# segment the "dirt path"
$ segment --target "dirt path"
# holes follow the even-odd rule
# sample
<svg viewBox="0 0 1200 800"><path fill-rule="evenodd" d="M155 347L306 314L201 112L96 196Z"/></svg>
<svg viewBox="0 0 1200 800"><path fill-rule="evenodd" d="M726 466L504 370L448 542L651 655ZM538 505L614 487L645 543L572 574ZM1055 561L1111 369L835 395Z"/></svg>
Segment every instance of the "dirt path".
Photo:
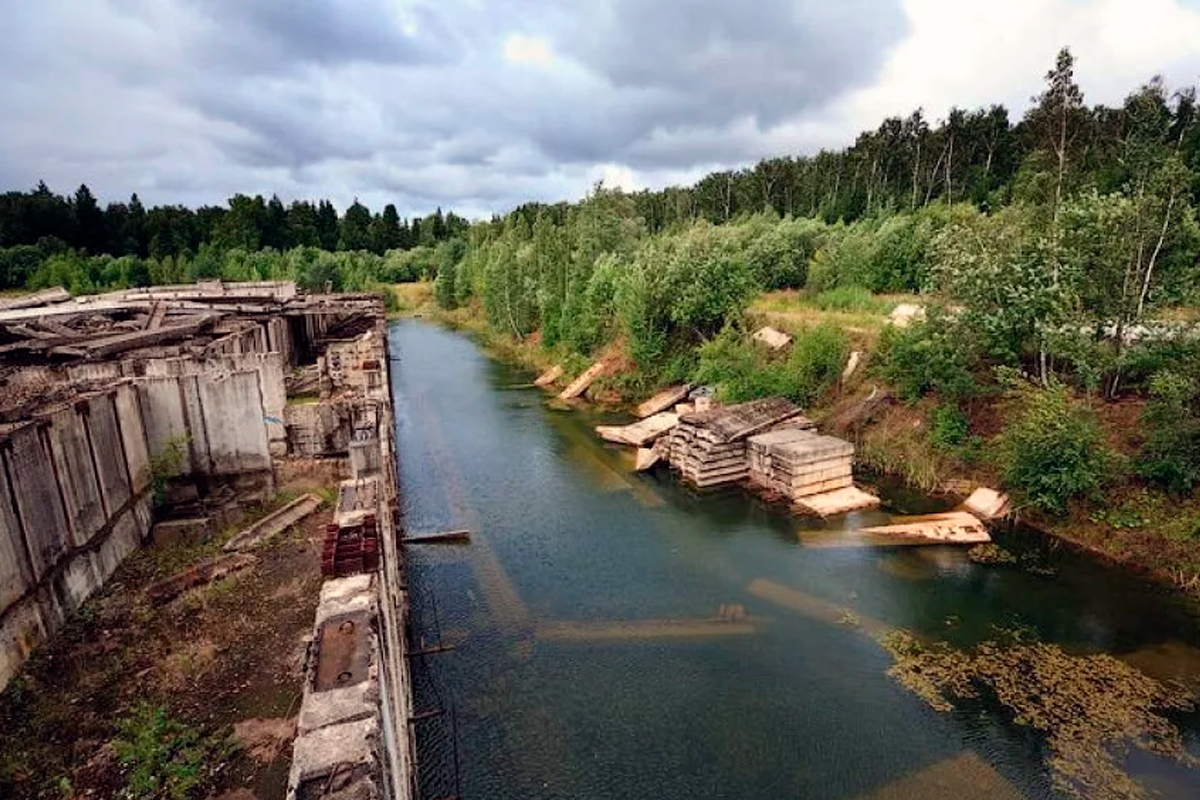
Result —
<svg viewBox="0 0 1200 800"><path fill-rule="evenodd" d="M198 587L162 606L152 604L144 587L212 552L214 545L170 552L148 548L133 555L103 590L82 608L57 638L39 650L0 698L0 798L109 797L148 774L153 781L170 774L174 783L154 790L162 797L236 797L240 800L283 798L291 751L290 743L299 702L304 654L320 587L320 542L331 512L323 509L254 551L256 565L206 586Z"/></svg>

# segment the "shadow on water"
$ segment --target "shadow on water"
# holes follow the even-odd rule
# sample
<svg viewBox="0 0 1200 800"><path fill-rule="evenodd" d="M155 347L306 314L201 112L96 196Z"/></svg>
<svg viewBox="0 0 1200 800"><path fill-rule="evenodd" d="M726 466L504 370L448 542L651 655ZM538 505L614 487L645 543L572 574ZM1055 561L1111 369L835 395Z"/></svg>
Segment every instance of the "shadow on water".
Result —
<svg viewBox="0 0 1200 800"><path fill-rule="evenodd" d="M1037 564L1053 567L1055 578L1018 568L982 568L953 547L806 549L801 532L879 524L891 515L943 511L948 503L877 480L884 508L825 522L799 518L737 490L698 493L680 485L668 471L633 474L628 454L599 442L592 433L597 414L550 411L538 390L519 388L530 376L485 358L468 338L419 323L403 322L392 326L393 382L406 525L411 533L467 527L479 532L469 547L418 547L410 556L415 641L455 643L455 651L414 661L416 708L454 708L454 731L445 717L417 724L422 797L454 794L452 738L461 755L461 791L466 798L749 798L1052 797L1039 739L985 708L939 715L884 675L891 660L865 631L901 627L963 647L991 637L999 627L1024 626L1071 651L1115 653L1164 676L1200 669L1196 609L1118 570L1011 535L1018 546L1039 550ZM1129 768L1171 799L1200 796L1200 775L1139 753ZM1200 737L1200 720L1193 714L1180 719L1189 743Z"/></svg>

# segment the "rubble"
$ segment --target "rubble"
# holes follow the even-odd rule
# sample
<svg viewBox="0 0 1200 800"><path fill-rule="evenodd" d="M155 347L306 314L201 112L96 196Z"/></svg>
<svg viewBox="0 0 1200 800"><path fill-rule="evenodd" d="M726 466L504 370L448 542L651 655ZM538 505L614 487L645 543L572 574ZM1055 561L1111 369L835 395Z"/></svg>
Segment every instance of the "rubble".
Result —
<svg viewBox="0 0 1200 800"><path fill-rule="evenodd" d="M718 406L681 416L668 441L667 458L686 480L700 488L740 482L749 476L749 467L746 455L746 438L800 415L800 410L784 398L767 398L731 406Z"/></svg>
<svg viewBox="0 0 1200 800"><path fill-rule="evenodd" d="M645 401L638 406L635 413L640 418L650 417L660 413L666 411L687 398L691 388L691 384L686 384L668 388L658 393Z"/></svg>
<svg viewBox="0 0 1200 800"><path fill-rule="evenodd" d="M675 427L679 419L677 414L669 412L661 412L630 425L622 426L597 426L596 431L602 438L615 443L626 444L641 448L646 446Z"/></svg>
<svg viewBox="0 0 1200 800"><path fill-rule="evenodd" d="M759 329L752 334L752 339L757 342L763 344L772 350L780 350L790 345L793 340L791 335L770 326L766 326Z"/></svg>

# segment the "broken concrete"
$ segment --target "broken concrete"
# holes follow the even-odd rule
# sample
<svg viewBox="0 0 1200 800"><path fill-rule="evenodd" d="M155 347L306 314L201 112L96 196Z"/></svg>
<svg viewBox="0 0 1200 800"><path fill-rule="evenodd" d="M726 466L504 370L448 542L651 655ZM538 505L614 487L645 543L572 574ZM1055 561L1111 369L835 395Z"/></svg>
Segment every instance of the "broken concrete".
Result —
<svg viewBox="0 0 1200 800"><path fill-rule="evenodd" d="M228 552L240 551L250 549L295 524L317 510L323 501L320 497L313 494L305 494L238 533L225 544L224 550Z"/></svg>
<svg viewBox="0 0 1200 800"><path fill-rule="evenodd" d="M780 350L786 347L792 343L793 339L791 335L770 326L764 326L753 333L752 338L755 341L763 344L772 350Z"/></svg>
<svg viewBox="0 0 1200 800"><path fill-rule="evenodd" d="M1010 509L1010 500L1008 495L989 488L981 487L974 490L963 504L962 509L970 513L977 518L986 522L1006 516Z"/></svg>
<svg viewBox="0 0 1200 800"><path fill-rule="evenodd" d="M602 359L591 366L568 385L559 395L559 399L566 400L577 398L585 392L590 386L609 366L609 361Z"/></svg>
<svg viewBox="0 0 1200 800"><path fill-rule="evenodd" d="M798 510L823 517L828 517L875 507L881 502L879 498L854 486L848 486L831 491L810 495L797 499L795 503Z"/></svg>
<svg viewBox="0 0 1200 800"><path fill-rule="evenodd" d="M861 529L861 533L869 536L915 540L933 544L975 544L991 542L991 538L984 524L976 517L966 511L952 511L946 513L897 518L901 521L884 526L878 526Z"/></svg>
<svg viewBox="0 0 1200 800"><path fill-rule="evenodd" d="M540 375L534 382L536 387L543 388L553 385L562 375L564 371L562 365L556 365Z"/></svg>
<svg viewBox="0 0 1200 800"><path fill-rule="evenodd" d="M639 405L634 413L640 418L647 418L665 411L686 399L691 389L691 384L686 384L668 388L656 394Z"/></svg>
<svg viewBox="0 0 1200 800"><path fill-rule="evenodd" d="M637 447L644 447L675 427L678 422L678 415L670 412L661 412L631 425L621 426L596 426L596 432L603 438L612 442L631 445Z"/></svg>

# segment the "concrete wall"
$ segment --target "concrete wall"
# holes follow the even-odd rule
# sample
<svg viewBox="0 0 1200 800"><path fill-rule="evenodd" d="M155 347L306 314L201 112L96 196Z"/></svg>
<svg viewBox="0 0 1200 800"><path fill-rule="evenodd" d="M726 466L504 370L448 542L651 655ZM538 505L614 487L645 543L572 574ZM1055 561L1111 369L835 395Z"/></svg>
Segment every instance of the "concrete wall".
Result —
<svg viewBox="0 0 1200 800"><path fill-rule="evenodd" d="M79 605L98 589L150 530L151 520L145 439L137 397L131 387L125 386L83 397L0 432L0 687L16 673L34 646L52 634Z"/></svg>
<svg viewBox="0 0 1200 800"><path fill-rule="evenodd" d="M0 688L16 673L34 646L49 637L116 569L122 560L142 542L151 528L151 460L175 441L184 449L184 474L239 480L246 476L271 476L272 461L263 389L264 375L282 391L282 363L279 355L240 354L210 371L180 367L180 373L137 378L101 392L78 396L69 404L44 411L31 420L0 428ZM253 363L254 369L238 369L242 363Z"/></svg>
<svg viewBox="0 0 1200 800"><path fill-rule="evenodd" d="M156 459L173 446L182 450L185 456L180 471L183 475L230 476L271 470L271 447L268 435L268 413L264 406L261 372L257 370L227 371L217 370L192 374L150 376L134 380L143 411L149 455ZM278 429L281 425L270 423Z"/></svg>

